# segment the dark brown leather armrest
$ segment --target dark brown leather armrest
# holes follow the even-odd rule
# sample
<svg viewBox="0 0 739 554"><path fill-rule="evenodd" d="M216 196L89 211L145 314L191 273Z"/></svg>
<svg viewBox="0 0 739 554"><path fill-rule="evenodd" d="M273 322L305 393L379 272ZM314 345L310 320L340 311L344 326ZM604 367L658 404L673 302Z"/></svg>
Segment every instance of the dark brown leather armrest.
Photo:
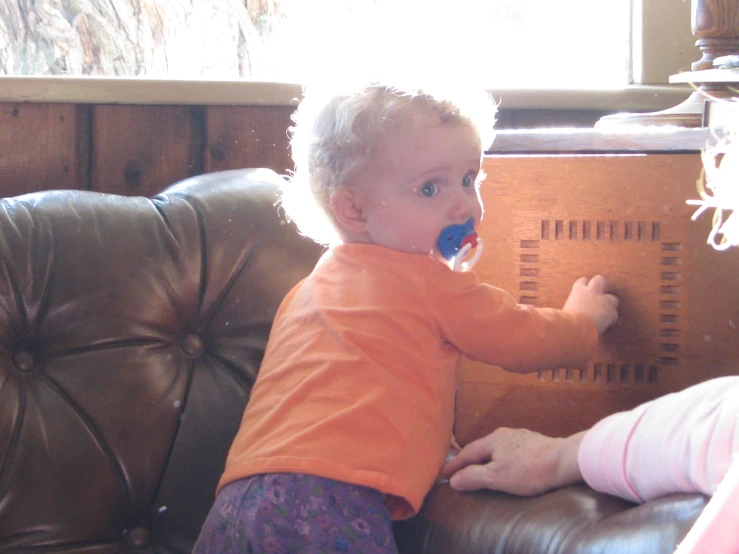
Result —
<svg viewBox="0 0 739 554"><path fill-rule="evenodd" d="M459 493L447 485L438 485L430 493L420 513L412 520L396 523L396 534L401 554L478 554L494 552L498 554L610 554L614 553L653 554L672 553L707 503L705 496L694 494L672 495L640 505L594 491L586 486L573 486L535 497L525 498L488 491Z"/></svg>

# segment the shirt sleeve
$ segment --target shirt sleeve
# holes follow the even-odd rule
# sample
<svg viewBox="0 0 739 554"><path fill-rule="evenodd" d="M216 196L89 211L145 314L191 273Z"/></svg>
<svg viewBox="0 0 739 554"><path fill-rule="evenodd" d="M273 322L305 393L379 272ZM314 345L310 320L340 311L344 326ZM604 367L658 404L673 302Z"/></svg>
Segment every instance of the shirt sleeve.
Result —
<svg viewBox="0 0 739 554"><path fill-rule="evenodd" d="M585 315L568 313L558 309L542 308L517 304L509 294L498 288L479 282L474 272L454 272L440 264L440 268L429 271L427 285L430 306L447 340L454 345L469 358L498 366L512 372L530 372L554 368L585 369L595 350L598 340L598 334L593 322Z"/></svg>
<svg viewBox="0 0 739 554"><path fill-rule="evenodd" d="M709 495L713 494L729 468L733 453L739 451L739 375L709 380L676 393L669 394L625 412L614 414L600 421L587 432L578 450L578 464L585 480L592 488L636 502L643 502L668 494L683 492L696 492Z"/></svg>

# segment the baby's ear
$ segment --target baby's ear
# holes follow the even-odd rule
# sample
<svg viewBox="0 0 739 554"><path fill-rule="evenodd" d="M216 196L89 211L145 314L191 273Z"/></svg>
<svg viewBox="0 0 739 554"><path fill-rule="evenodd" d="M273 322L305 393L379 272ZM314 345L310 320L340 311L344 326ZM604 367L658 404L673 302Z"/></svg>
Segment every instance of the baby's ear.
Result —
<svg viewBox="0 0 739 554"><path fill-rule="evenodd" d="M360 200L353 190L346 188L341 188L332 192L329 201L329 203L337 223L346 232L355 235L363 234L365 232L366 220L363 213Z"/></svg>

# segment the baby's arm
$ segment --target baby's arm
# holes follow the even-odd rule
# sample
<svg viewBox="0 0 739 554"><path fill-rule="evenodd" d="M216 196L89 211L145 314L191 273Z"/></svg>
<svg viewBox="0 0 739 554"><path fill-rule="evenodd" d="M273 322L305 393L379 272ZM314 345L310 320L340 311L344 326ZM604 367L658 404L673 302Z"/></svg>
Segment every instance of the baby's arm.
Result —
<svg viewBox="0 0 739 554"><path fill-rule="evenodd" d="M588 282L586 278L576 282L564 310L517 303L509 293L490 285L479 282L473 273L453 273L439 263L439 271L430 271L426 279L429 303L443 336L470 359L499 366L510 372L525 373L555 368L585 369L597 347L599 333L616 319L616 297L605 292L605 279L597 277Z"/></svg>
<svg viewBox="0 0 739 554"><path fill-rule="evenodd" d="M607 293L607 284L604 276L598 275L589 280L583 276L575 282L562 311L587 315L592 320L600 335L618 320L618 298L612 294Z"/></svg>

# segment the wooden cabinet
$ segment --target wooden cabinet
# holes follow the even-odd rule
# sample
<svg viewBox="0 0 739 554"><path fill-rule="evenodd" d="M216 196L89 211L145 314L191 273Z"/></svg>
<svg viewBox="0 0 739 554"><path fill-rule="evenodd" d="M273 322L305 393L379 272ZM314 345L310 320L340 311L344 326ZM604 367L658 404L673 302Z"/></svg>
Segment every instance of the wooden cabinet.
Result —
<svg viewBox="0 0 739 554"><path fill-rule="evenodd" d="M561 308L576 277L600 274L607 276L620 300L620 321L602 336L600 348L585 372L561 367L535 375L515 375L479 363L466 362L458 402L457 435L462 442L481 436L498 426L526 427L559 436L586 428L604 416L711 377L736 373L739 368L739 251L716 252L705 243L712 220L709 213L693 223L690 218L695 209L684 201L697 197L695 184L701 170L699 153L646 154L631 153L618 155L598 154L585 155L489 156L483 162L487 177L481 189L486 209L480 233L486 244L483 257L476 267L481 279L511 292L520 303Z"/></svg>

